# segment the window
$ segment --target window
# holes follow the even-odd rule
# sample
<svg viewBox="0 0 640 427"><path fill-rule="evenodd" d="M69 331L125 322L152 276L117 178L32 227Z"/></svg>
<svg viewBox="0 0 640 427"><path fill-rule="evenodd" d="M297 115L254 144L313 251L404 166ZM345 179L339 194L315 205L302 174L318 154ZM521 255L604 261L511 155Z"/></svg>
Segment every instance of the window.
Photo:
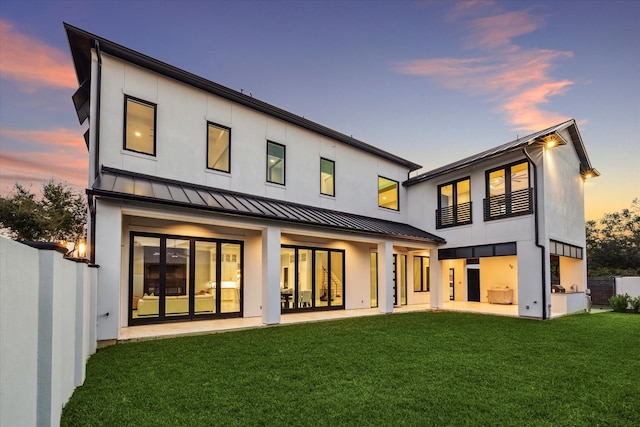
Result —
<svg viewBox="0 0 640 427"><path fill-rule="evenodd" d="M466 178L451 182L438 186L438 208L436 212L436 229L472 223L471 212L470 189L470 178Z"/></svg>
<svg viewBox="0 0 640 427"><path fill-rule="evenodd" d="M230 128L208 122L207 125L207 168L225 172L230 172L230 140L231 132Z"/></svg>
<svg viewBox="0 0 640 427"><path fill-rule="evenodd" d="M267 140L267 182L285 185L285 146Z"/></svg>
<svg viewBox="0 0 640 427"><path fill-rule="evenodd" d="M523 161L491 170L486 172L486 189L487 197L484 201L484 213L485 221L514 216L529 214L533 212L532 201L532 192L529 181L529 162Z"/></svg>
<svg viewBox="0 0 640 427"><path fill-rule="evenodd" d="M430 288L429 276L430 258L427 256L414 256L414 292L429 292Z"/></svg>
<svg viewBox="0 0 640 427"><path fill-rule="evenodd" d="M127 150L151 155L155 157L156 105L145 101L130 97L125 97L125 122L124 149Z"/></svg>
<svg viewBox="0 0 640 427"><path fill-rule="evenodd" d="M295 311L301 309L319 309L344 308L344 285L345 269L344 260L345 252L342 250L283 245L281 249L280 288L282 311Z"/></svg>
<svg viewBox="0 0 640 427"><path fill-rule="evenodd" d="M378 201L379 207L395 210L399 210L398 197L399 191L398 186L398 182L379 176L378 179Z"/></svg>
<svg viewBox="0 0 640 427"><path fill-rule="evenodd" d="M320 190L321 194L331 196L335 196L335 166L335 162L327 159L321 158L320 161Z"/></svg>

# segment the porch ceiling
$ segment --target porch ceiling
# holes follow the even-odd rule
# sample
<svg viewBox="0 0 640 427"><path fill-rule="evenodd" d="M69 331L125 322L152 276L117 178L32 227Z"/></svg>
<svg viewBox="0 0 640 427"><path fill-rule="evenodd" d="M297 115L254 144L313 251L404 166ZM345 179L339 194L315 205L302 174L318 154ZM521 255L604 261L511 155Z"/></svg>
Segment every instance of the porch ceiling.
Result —
<svg viewBox="0 0 640 427"><path fill-rule="evenodd" d="M256 196L155 177L107 167L103 167L92 188L86 191L90 196L141 201L211 211L227 215L267 219L346 231L435 244L444 244L445 240L435 235L406 224L278 200Z"/></svg>

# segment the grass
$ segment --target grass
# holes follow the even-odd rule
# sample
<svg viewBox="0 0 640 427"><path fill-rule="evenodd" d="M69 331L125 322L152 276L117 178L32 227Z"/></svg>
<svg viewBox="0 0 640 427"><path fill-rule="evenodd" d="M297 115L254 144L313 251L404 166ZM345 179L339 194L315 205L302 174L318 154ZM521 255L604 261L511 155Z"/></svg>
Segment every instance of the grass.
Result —
<svg viewBox="0 0 640 427"><path fill-rule="evenodd" d="M89 360L85 385L77 389L63 411L62 426L271 426L288 425L315 426L329 425L360 426L490 425L537 426L628 426L640 424L640 322L637 316L614 313L576 315L544 322L513 318L454 313L425 312L379 316L122 344L101 349Z"/></svg>

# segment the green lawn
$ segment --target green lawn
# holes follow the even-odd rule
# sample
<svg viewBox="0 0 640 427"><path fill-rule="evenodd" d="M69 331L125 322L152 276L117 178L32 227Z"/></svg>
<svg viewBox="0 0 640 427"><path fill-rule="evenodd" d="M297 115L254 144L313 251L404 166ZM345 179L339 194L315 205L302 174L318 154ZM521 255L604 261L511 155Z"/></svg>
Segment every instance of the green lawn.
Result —
<svg viewBox="0 0 640 427"><path fill-rule="evenodd" d="M575 315L545 322L513 318L454 313L421 312L378 316L123 344L101 349L88 361L86 385L77 389L62 413L62 426L253 426L318 425L372 426L477 425L622 426L640 425L640 315L611 313Z"/></svg>

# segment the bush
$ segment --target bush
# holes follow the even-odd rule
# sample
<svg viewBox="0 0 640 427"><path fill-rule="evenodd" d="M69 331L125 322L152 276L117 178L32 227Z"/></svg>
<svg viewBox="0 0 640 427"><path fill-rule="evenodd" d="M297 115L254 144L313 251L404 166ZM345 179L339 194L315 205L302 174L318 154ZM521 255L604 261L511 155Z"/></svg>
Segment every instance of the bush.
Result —
<svg viewBox="0 0 640 427"><path fill-rule="evenodd" d="M635 298L631 298L630 303L634 312L636 313L640 313L640 296L639 296Z"/></svg>
<svg viewBox="0 0 640 427"><path fill-rule="evenodd" d="M628 307L631 302L632 298L627 294L622 295L618 294L613 296L609 299L609 303L614 312L627 312Z"/></svg>

